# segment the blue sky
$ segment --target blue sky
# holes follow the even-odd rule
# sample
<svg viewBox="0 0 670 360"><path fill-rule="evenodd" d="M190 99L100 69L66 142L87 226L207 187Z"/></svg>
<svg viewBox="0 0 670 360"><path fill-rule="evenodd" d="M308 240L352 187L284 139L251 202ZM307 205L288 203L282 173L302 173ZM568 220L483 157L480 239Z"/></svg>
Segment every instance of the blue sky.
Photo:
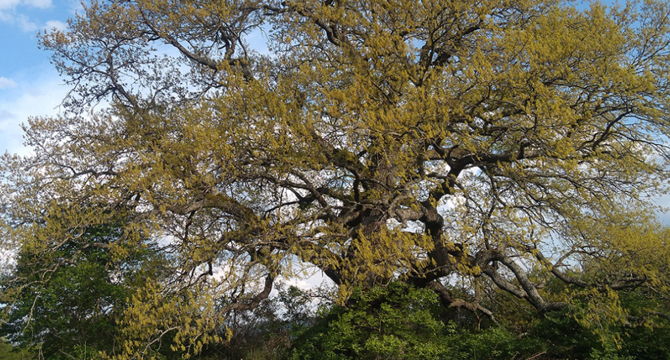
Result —
<svg viewBox="0 0 670 360"><path fill-rule="evenodd" d="M22 141L22 132L19 126L31 116L40 116L58 114L58 106L68 90L49 61L49 53L37 48L37 34L45 29L58 28L65 28L67 19L74 16L77 9L82 9L78 0L0 0L0 152L23 152Z"/></svg>

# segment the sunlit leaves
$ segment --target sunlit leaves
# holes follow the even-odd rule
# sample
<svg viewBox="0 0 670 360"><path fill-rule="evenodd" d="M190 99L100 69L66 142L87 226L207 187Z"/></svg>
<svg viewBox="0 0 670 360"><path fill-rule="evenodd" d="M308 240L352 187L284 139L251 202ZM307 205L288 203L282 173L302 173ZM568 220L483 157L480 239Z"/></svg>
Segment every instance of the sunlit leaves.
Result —
<svg viewBox="0 0 670 360"><path fill-rule="evenodd" d="M16 244L47 259L66 245L90 246L85 231L122 219L119 233L108 245L113 258L121 261L138 248L156 255L136 268L150 275L151 282L138 284L120 323L124 352L107 356L135 357L154 355L162 337L172 338L175 353L194 354L207 342L216 342L227 313L251 309L269 295L275 278L300 274L300 268L314 266L338 286L342 302L356 286L371 287L399 279L424 287L454 282L471 288L456 299L443 292L443 302L493 314L481 306L481 294L497 287L544 313L576 305L572 299L592 297L597 318L626 318L613 291L641 287L655 294L667 292L667 232L649 215L655 208L649 200L667 190L668 28L667 4L648 2L614 9L595 3L582 9L560 2L352 0L342 1L152 1L94 2L63 31L44 34L42 40L67 82L75 86L60 117L30 120L25 136L34 153L26 158L7 156L2 159L3 244ZM257 53L249 43L267 33L268 54ZM546 292L542 286L553 278L568 285Z"/></svg>

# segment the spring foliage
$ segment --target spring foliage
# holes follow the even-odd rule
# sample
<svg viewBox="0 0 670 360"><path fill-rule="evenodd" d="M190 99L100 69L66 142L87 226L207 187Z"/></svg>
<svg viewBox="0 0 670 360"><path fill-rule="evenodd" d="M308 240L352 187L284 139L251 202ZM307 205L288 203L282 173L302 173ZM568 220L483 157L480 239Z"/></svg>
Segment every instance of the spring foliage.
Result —
<svg viewBox="0 0 670 360"><path fill-rule="evenodd" d="M188 358L211 343L226 342L234 331L224 325L231 314L255 308L268 297L277 278L299 277L303 267L317 268L336 285L341 303L358 287L371 288L397 280L437 292L444 307L459 308L496 320L496 311L483 300L499 290L543 314L579 306L590 310L577 320L601 330L608 322L647 323L666 317L670 252L668 233L655 219L652 198L665 192L667 180L670 84L670 9L665 2L649 1L611 8L597 3L581 8L559 1L509 0L310 0L300 1L244 0L210 1L130 0L92 2L63 29L41 34L42 47L53 53L53 63L73 90L64 101L62 115L28 120L25 137L31 156L5 155L0 162L1 245L16 248L31 261L30 273L16 272L3 281L3 310L9 317L26 296L40 300L39 289L59 279L59 269L76 262L93 247L109 258L107 285L114 286L145 272L144 280L132 282L127 298L113 309L118 315L117 347L100 355L116 359L152 357L168 337L172 351ZM621 305L619 291L638 289L649 300L633 315ZM100 240L85 234L103 226L116 226L115 236ZM139 261L136 253L151 252Z"/></svg>

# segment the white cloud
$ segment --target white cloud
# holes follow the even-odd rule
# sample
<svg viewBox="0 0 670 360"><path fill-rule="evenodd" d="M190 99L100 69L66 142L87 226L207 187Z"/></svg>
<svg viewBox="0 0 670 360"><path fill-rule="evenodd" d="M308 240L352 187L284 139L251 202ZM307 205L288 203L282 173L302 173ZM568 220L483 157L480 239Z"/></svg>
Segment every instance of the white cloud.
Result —
<svg viewBox="0 0 670 360"><path fill-rule="evenodd" d="M13 9L19 6L27 6L39 8L44 9L52 6L52 0L0 0L0 9Z"/></svg>
<svg viewBox="0 0 670 360"><path fill-rule="evenodd" d="M47 21L44 27L45 30L50 30L55 29L61 31L63 31L67 29L67 24L64 22L56 20L49 20L51 21Z"/></svg>
<svg viewBox="0 0 670 360"><path fill-rule="evenodd" d="M83 2L78 0L69 0L69 10L71 14L75 15L79 13L82 13L84 9Z"/></svg>
<svg viewBox="0 0 670 360"><path fill-rule="evenodd" d="M23 4L34 7L41 8L41 9L48 8L52 6L52 1L50 0L23 0Z"/></svg>
<svg viewBox="0 0 670 360"><path fill-rule="evenodd" d="M14 22L18 24L21 29L25 32L34 32L40 28L32 21L26 16L22 14L19 14L14 17Z"/></svg>
<svg viewBox="0 0 670 360"><path fill-rule="evenodd" d="M26 154L29 150L23 146L22 130L19 125L26 122L31 116L48 116L58 114L60 103L67 93L67 87L63 85L56 71L52 69L48 64L28 79L17 79L17 86L9 90L5 90L0 98L0 154L5 152Z"/></svg>
<svg viewBox="0 0 670 360"><path fill-rule="evenodd" d="M22 31L27 32L33 32L39 29L36 23L30 20L26 15L14 12L15 11L0 11L0 21L13 25L16 25L21 28Z"/></svg>
<svg viewBox="0 0 670 360"><path fill-rule="evenodd" d="M307 281L300 279L290 278L285 281L285 284L290 286L294 286L302 290L310 290L315 287L315 285L307 282Z"/></svg>
<svg viewBox="0 0 670 360"><path fill-rule="evenodd" d="M0 77L0 89L5 89L12 88L16 87L16 83L11 79L3 77Z"/></svg>
<svg viewBox="0 0 670 360"><path fill-rule="evenodd" d="M53 5L51 0L0 0L0 21L3 22L18 26L23 32L34 32L40 29L37 23L21 12L21 8L33 8L44 9L52 7ZM43 28L48 28L50 22L48 22Z"/></svg>
<svg viewBox="0 0 670 360"><path fill-rule="evenodd" d="M19 0L0 0L0 9L10 9L15 7L21 3L21 1Z"/></svg>
<svg viewBox="0 0 670 360"><path fill-rule="evenodd" d="M13 15L12 15L0 8L0 22L14 23L14 19Z"/></svg>

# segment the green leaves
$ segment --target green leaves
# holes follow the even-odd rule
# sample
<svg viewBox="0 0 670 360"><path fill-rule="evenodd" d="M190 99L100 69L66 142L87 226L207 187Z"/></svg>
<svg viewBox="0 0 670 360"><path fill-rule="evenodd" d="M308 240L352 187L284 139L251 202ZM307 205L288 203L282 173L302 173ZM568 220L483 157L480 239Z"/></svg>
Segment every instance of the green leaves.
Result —
<svg viewBox="0 0 670 360"><path fill-rule="evenodd" d="M336 306L325 315L321 323L306 332L296 340L292 355L292 359L314 359L318 358L343 359L355 358L368 359L380 358L397 359L437 359L447 354L448 345L438 340L445 329L444 324L436 317L439 312L439 303L435 294L428 290L418 290L400 283L391 283L388 288L378 287L368 290L359 289L353 294L345 306Z"/></svg>
<svg viewBox="0 0 670 360"><path fill-rule="evenodd" d="M110 249L90 246L96 242L109 245L118 235L116 226L104 226L91 229L81 236L88 241L68 242L60 245L57 251L51 252L23 250L18 257L15 272L11 277L3 280L3 285L19 291L13 295L3 294L2 303L9 312L8 322L3 324L2 331L14 343L25 349L35 347L44 356L55 359L64 356L74 356L78 358L99 358L98 352L113 349L116 345L117 328L116 320L131 290L128 284L133 275L130 271L123 275L117 269L132 266L129 262L121 266L110 259Z"/></svg>
<svg viewBox="0 0 670 360"><path fill-rule="evenodd" d="M162 339L171 339L175 354L194 355L208 343L224 342L223 329L229 315L257 307L270 296L276 278L297 276L302 268L317 268L334 282L339 303L345 304L355 289L368 290L397 280L439 292L442 305L496 318L483 299L500 290L542 313L574 307L578 297L592 298L584 324L628 317L615 292L638 289L667 309L668 275L668 232L650 216L656 209L651 199L667 190L669 71L670 52L668 3L649 1L618 8L598 4L582 9L561 1L342 0L285 2L249 0L214 2L132 0L93 2L64 30L42 35L42 45L53 53L55 65L72 88L60 117L29 120L25 138L34 151L29 157L5 156L0 160L1 246L19 250L27 273L3 289L6 304L37 299L47 307L76 306L59 299L64 295L48 288L51 283L112 307L119 315L117 342L127 347L105 354L119 359L158 356ZM375 333L359 344L357 329L338 325L357 347L349 350L387 356L393 352L436 354L443 348L423 349L392 304L411 300L398 298L375 310L385 315L382 323L363 311L345 321L367 323L370 329L390 326L392 334ZM255 52L250 42L267 33L268 53ZM112 300L116 285L129 292L128 302ZM446 283L462 286L459 297L442 290ZM411 321L427 325L431 320L415 311ZM543 288L554 280L567 285ZM92 259L95 249L106 257Z"/></svg>

